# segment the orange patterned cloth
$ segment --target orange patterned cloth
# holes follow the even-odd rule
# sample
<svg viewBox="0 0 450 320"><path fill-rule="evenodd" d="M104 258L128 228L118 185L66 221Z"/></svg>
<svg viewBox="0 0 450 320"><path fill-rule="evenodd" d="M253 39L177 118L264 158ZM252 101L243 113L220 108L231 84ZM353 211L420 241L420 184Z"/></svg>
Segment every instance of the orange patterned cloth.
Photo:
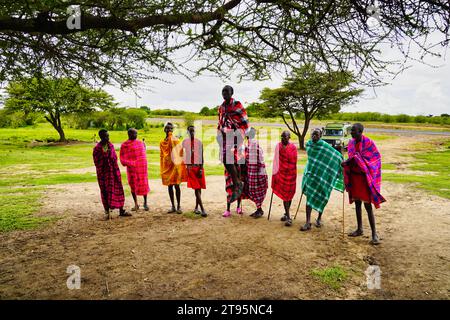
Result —
<svg viewBox="0 0 450 320"><path fill-rule="evenodd" d="M179 140L175 136L174 138L170 131L168 137L160 141L160 172L162 180L163 185L167 186L172 185L179 184L187 181L187 176L186 167L183 161L183 157L182 146Z"/></svg>

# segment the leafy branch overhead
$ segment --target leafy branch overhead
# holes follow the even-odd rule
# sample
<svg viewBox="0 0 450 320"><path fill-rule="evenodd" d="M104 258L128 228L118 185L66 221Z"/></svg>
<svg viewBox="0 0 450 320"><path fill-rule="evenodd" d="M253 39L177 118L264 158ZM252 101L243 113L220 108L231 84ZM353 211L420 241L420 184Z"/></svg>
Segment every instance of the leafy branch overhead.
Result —
<svg viewBox="0 0 450 320"><path fill-rule="evenodd" d="M245 78L262 79L269 77L274 70L283 71L304 62L315 63L321 70L358 70L358 81L376 83L381 80L382 72L392 63L378 51L381 42L396 46L405 57L410 57L408 41L423 49L420 55L439 53L439 46L448 46L449 34L450 7L448 2L440 0L377 1L379 8L378 13L383 27L370 28L368 22L371 13L367 10L373 1L353 0L334 1L322 0L124 0L33 1L5 1L0 8L0 81L10 80L16 76L31 75L38 71L49 76L74 76L87 81L94 79L100 83L117 83L123 86L131 85L142 79L159 79L162 71L189 75L210 72L228 76L232 72ZM81 10L80 29L70 29L66 27L68 5L79 5Z"/></svg>

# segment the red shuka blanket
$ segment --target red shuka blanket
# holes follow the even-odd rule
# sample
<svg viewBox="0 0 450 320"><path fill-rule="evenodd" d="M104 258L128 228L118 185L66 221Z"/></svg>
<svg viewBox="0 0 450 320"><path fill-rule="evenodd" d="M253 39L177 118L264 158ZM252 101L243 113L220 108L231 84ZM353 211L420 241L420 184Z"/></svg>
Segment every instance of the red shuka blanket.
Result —
<svg viewBox="0 0 450 320"><path fill-rule="evenodd" d="M127 140L121 145L120 152L120 160L123 166L126 166L127 170L127 174L128 182L132 192L138 195L146 195L150 192L148 180L146 149L145 145L142 141L136 140Z"/></svg>
<svg viewBox="0 0 450 320"><path fill-rule="evenodd" d="M98 182L100 189L102 202L105 209L118 209L123 207L125 200L120 171L117 161L117 155L112 143L108 143L106 152L100 142L93 148L93 157L96 168Z"/></svg>
<svg viewBox="0 0 450 320"><path fill-rule="evenodd" d="M344 166L344 182L349 195L349 200L351 204L353 202L352 195L353 188L355 187L352 183L352 174L356 174L351 169L352 164L357 165L366 178L370 193L370 199L377 209L379 208L381 203L386 201L380 192L381 188L381 156L374 142L363 134L361 142L356 149L356 140L352 139L349 143L348 148L348 160L345 161Z"/></svg>
<svg viewBox="0 0 450 320"><path fill-rule="evenodd" d="M273 192L284 201L289 201L293 199L296 191L297 169L297 149L295 145L290 143L285 147L281 142L277 144L275 151L275 155L273 164L272 187Z"/></svg>

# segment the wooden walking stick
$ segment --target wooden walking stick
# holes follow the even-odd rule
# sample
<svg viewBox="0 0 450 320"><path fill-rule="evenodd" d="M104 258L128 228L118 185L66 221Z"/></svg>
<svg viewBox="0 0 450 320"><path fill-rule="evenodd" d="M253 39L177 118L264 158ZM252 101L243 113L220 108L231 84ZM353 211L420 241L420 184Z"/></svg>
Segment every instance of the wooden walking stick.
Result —
<svg viewBox="0 0 450 320"><path fill-rule="evenodd" d="M345 200L345 190L344 188L343 195L343 200L342 204L343 202L342 211L342 234L344 240L345 238L345 216L344 212Z"/></svg>
<svg viewBox="0 0 450 320"><path fill-rule="evenodd" d="M301 204L303 193L304 192L302 192L299 203L297 209L296 213L294 217L294 221L295 220Z"/></svg>
<svg viewBox="0 0 450 320"><path fill-rule="evenodd" d="M271 209L272 205L273 197L273 190L272 193L270 203L268 216L268 220L270 220Z"/></svg>

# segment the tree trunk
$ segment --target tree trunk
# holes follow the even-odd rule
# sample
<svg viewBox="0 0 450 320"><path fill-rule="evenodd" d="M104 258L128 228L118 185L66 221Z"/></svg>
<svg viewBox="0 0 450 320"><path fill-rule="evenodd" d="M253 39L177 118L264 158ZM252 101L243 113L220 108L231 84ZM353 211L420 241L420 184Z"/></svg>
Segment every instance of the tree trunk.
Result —
<svg viewBox="0 0 450 320"><path fill-rule="evenodd" d="M304 143L306 135L307 135L311 119L312 118L306 117L305 118L303 131L299 136L300 149L303 150L305 149L305 143Z"/></svg>
<svg viewBox="0 0 450 320"><path fill-rule="evenodd" d="M55 115L54 115L51 113L49 113L50 118L46 116L45 117L46 120L50 123L51 123L54 128L58 133L60 138L59 141L60 142L67 142L64 131L62 127L60 118L59 113Z"/></svg>

